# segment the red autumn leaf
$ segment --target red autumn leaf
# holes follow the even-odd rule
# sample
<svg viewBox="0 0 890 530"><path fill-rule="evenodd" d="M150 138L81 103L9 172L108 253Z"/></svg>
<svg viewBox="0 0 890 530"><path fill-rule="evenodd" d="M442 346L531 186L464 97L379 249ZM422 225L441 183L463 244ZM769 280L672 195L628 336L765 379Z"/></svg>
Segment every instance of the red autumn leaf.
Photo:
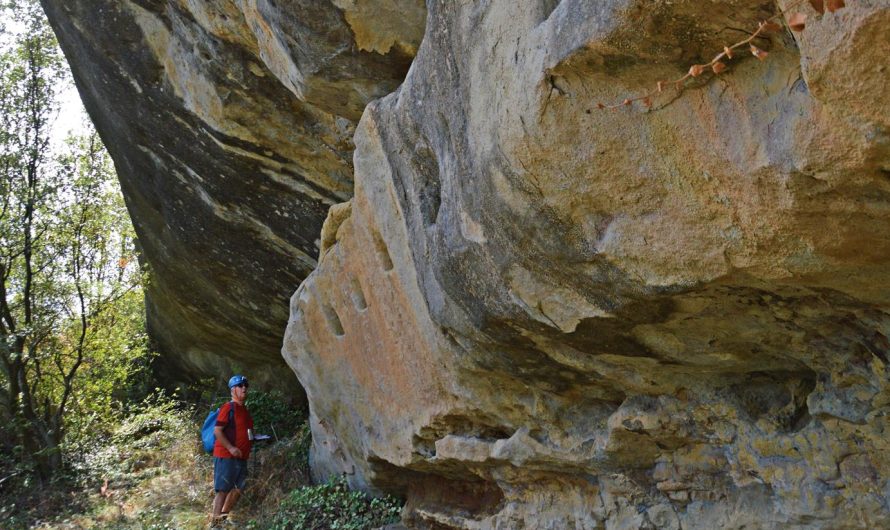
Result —
<svg viewBox="0 0 890 530"><path fill-rule="evenodd" d="M844 0L827 0L827 5L826 7L829 12L833 13L838 10L845 7L845 3Z"/></svg>
<svg viewBox="0 0 890 530"><path fill-rule="evenodd" d="M726 57L730 59L733 58L733 53L731 48L724 46L724 53L726 56Z"/></svg>
<svg viewBox="0 0 890 530"><path fill-rule="evenodd" d="M602 102L598 102L597 104L597 108L600 109L605 109L606 107Z"/></svg>
<svg viewBox="0 0 890 530"><path fill-rule="evenodd" d="M627 98L623 100L622 104L625 106L629 106L632 104L632 100L628 98Z"/></svg>
<svg viewBox="0 0 890 530"><path fill-rule="evenodd" d="M648 96L647 96L643 98L642 102L644 106L648 108L652 106L652 102L650 97Z"/></svg>
<svg viewBox="0 0 890 530"><path fill-rule="evenodd" d="M751 53L760 60L764 60L768 55L768 52L765 51L752 44L750 48Z"/></svg>
<svg viewBox="0 0 890 530"><path fill-rule="evenodd" d="M704 72L704 66L702 65L695 64L690 67L689 73L692 77L696 77L700 75Z"/></svg>
<svg viewBox="0 0 890 530"><path fill-rule="evenodd" d="M774 22L770 21L765 21L760 23L760 27L762 32L778 32L782 30L781 26Z"/></svg>
<svg viewBox="0 0 890 530"><path fill-rule="evenodd" d="M712 65L712 69L715 74L719 74L725 70L727 68L725 64L719 61L717 61Z"/></svg>
<svg viewBox="0 0 890 530"><path fill-rule="evenodd" d="M818 13L823 14L824 12L824 5L823 0L808 0L811 5Z"/></svg>
<svg viewBox="0 0 890 530"><path fill-rule="evenodd" d="M804 30L807 17L804 13L796 12L791 15L788 20L788 25L791 30L798 32L800 32Z"/></svg>

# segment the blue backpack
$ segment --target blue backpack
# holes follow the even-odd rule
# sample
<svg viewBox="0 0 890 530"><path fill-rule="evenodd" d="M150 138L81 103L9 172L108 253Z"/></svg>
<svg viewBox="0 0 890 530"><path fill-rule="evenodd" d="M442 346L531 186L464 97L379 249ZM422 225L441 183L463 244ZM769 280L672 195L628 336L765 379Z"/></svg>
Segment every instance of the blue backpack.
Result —
<svg viewBox="0 0 890 530"><path fill-rule="evenodd" d="M220 408L217 408L216 410L209 413L201 429L201 435L204 451L208 453L212 453L214 448L215 438L214 430L216 425ZM234 408L232 405L229 410L228 420L231 425L234 420Z"/></svg>

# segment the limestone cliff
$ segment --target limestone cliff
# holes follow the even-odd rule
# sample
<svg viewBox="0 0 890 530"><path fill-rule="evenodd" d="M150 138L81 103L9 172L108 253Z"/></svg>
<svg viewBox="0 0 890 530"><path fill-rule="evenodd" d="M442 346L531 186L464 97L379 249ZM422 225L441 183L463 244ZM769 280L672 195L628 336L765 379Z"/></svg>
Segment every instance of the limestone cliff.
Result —
<svg viewBox="0 0 890 530"><path fill-rule="evenodd" d="M887 366L890 349L890 64L890 1L849 0L844 10L818 16L805 1L794 3L810 16L804 33L776 32L756 41L768 60L740 53L721 76L702 75L684 93L660 93L651 105L599 111L597 102L620 102L705 61L792 2L755 0L428 0L316 0L44 0L90 112L112 153L155 281L150 292L152 333L184 370L208 370L219 351L274 378L276 349L287 317L281 301L308 275L291 300L283 354L306 390L312 414L314 472L318 477L345 472L354 486L406 495L405 523L416 528L890 528L889 396Z"/></svg>
<svg viewBox="0 0 890 530"><path fill-rule="evenodd" d="M355 197L330 212L318 267L293 296L284 354L306 388L312 413L314 471L320 476L344 472L355 485L406 494L405 520L418 528L873 528L890 527L890 435L887 362L890 351L890 93L888 89L890 3L850 0L845 10L818 15L808 6L809 28L799 35L784 30L757 41L769 60L737 57L720 77L706 75L681 95L661 94L652 104L601 112L596 103L620 101L711 57L778 10L772 1L430 1L425 37L407 78L397 91L368 105L355 134Z"/></svg>
<svg viewBox="0 0 890 530"><path fill-rule="evenodd" d="M319 231L328 207L351 197L353 130L367 102L390 92L402 81L422 36L425 11L421 0L387 0L369 12L367 1L264 0L43 0L43 4L72 68L83 101L114 160L152 279L147 292L150 334L165 355L162 363L170 377L179 380L237 369L276 385L293 379L280 376L286 368L280 357L281 335L287 321L287 298L316 265Z"/></svg>

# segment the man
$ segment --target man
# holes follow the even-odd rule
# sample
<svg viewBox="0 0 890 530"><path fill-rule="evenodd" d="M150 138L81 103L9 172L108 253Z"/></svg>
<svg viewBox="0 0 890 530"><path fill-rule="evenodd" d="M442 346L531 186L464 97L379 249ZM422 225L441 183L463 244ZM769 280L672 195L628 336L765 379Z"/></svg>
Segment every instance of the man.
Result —
<svg viewBox="0 0 890 530"><path fill-rule="evenodd" d="M248 379L241 375L234 375L228 382L232 400L220 408L214 432L215 440L213 452L214 460L214 488L216 493L213 504L213 512L211 526L215 528L226 521L229 513L240 496L247 476L247 464L252 445L253 420L244 403L248 390ZM228 421L231 415L232 421Z"/></svg>

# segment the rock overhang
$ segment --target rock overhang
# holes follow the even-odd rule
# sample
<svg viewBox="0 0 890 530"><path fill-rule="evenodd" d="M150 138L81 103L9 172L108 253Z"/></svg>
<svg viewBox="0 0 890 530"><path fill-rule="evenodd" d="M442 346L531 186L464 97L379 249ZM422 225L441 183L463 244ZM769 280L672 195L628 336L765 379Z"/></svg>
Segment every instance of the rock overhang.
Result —
<svg viewBox="0 0 890 530"><path fill-rule="evenodd" d="M393 0L313 2L221 1L136 1L93 6L44 0L91 113L113 154L156 284L148 290L153 334L194 373L210 368L218 351L263 370L277 344L288 290L314 269L292 299L283 354L306 388L312 415L314 472L319 476L347 472L355 485L407 495L406 521L420 527L644 527L833 526L851 524L845 510L873 527L887 524L886 422L888 333L887 94L880 64L887 53L887 8L876 2L853 2L840 13L811 16L804 34L780 32L758 42L770 59L733 61L730 70L643 110L599 111L596 103L620 101L682 72L776 11L772 1L432 2L422 43L423 3ZM87 27L99 14L116 22L105 29Z"/></svg>
<svg viewBox="0 0 890 530"><path fill-rule="evenodd" d="M431 3L427 32L409 76L397 92L368 106L356 133L356 189L347 215L337 216L318 267L294 296L284 354L309 392L313 419L313 462L318 475L346 472L355 485L407 495L406 521L419 527L469 528L626 525L630 527L719 527L847 524L846 512L856 509L872 525L886 524L886 449L888 298L887 192L886 91L871 69L889 43L874 32L888 16L887 8L867 3L818 17L801 37L782 31L758 42L770 59L735 60L731 70L645 108L599 111L597 101L620 101L709 58L743 28L754 28L776 8L769 2L624 2Z"/></svg>
<svg viewBox="0 0 890 530"><path fill-rule="evenodd" d="M224 0L212 3L187 1L63 2L48 0L42 3L58 36L87 109L114 160L152 282L147 287L148 322L152 339L163 354L160 365L168 379L179 381L238 370L250 371L270 385L296 388L296 381L281 377L281 332L287 319L287 298L316 265L319 231L328 207L352 196L352 134L365 103L397 88L408 68L422 32L425 10L421 1L344 2ZM390 11L386 19L355 17L377 2Z"/></svg>

